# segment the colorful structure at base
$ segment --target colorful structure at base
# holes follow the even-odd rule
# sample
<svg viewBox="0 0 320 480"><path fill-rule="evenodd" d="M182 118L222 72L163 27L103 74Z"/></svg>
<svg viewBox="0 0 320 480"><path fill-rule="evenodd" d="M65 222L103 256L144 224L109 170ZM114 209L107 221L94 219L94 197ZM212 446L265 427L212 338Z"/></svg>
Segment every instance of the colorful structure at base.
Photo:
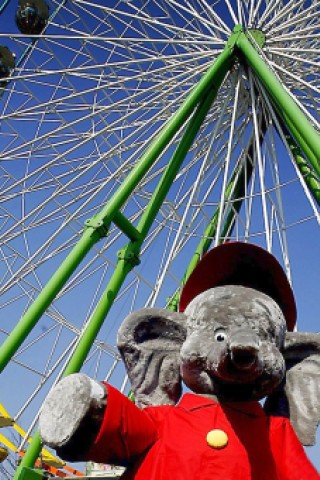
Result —
<svg viewBox="0 0 320 480"><path fill-rule="evenodd" d="M44 447L36 461L35 467L40 468L49 473L50 475L61 478L74 477L84 477L84 474L71 466L67 465L64 461L55 456L46 449ZM4 461L12 451L16 456L16 462L20 463L25 454L25 450L19 450L17 446L9 438L0 432L0 462ZM4 406L0 403L0 427L12 427L17 434L22 438L25 438L27 434L14 420ZM27 441L29 444L32 440L32 437L28 437Z"/></svg>
<svg viewBox="0 0 320 480"><path fill-rule="evenodd" d="M91 478L99 478L97 477L110 479L116 479L120 478L125 469L121 467L114 466L92 462L91 461L86 463L86 476L90 477Z"/></svg>

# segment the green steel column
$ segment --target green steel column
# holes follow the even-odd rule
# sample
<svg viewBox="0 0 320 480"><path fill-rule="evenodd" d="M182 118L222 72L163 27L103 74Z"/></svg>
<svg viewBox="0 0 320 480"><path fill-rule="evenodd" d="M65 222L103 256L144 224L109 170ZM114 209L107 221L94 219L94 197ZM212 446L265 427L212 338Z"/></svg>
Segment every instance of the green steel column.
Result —
<svg viewBox="0 0 320 480"><path fill-rule="evenodd" d="M319 179L315 176L314 172L310 167L310 166L301 153L300 149L296 145L291 139L287 139L289 147L292 153L298 168L302 175L313 197L316 201L319 207L320 205L320 184Z"/></svg>
<svg viewBox="0 0 320 480"><path fill-rule="evenodd" d="M133 239L124 249L120 251L117 265L108 285L80 339L79 343L65 371L64 376L74 373L80 370L91 347L123 283L133 267L139 263L138 258L141 244L145 238L174 179L193 141L196 136L226 74L226 70L224 69L217 75L215 84L207 93L191 119L174 154L150 200L149 204L140 220L137 229L133 228L122 214L116 213L116 222L126 229ZM38 432L29 447L14 478L18 480L24 467L32 467L41 451L41 442Z"/></svg>
<svg viewBox="0 0 320 480"><path fill-rule="evenodd" d="M179 170L183 161L189 150L200 128L211 105L215 98L226 73L222 72L211 91L207 94L190 121L178 146L172 157L172 159L165 172L158 184L151 199L140 220L137 228L145 238L171 186L173 181Z"/></svg>
<svg viewBox="0 0 320 480"><path fill-rule="evenodd" d="M318 164L316 157L305 142L303 137L300 134L287 116L282 111L282 117L276 104L272 103L278 118L279 123L284 133L288 143L288 145L292 153L297 166L303 176L307 186L310 192L319 205L320 203L320 178L310 164ZM304 155L309 159L309 163L305 158ZM303 145L303 151L301 150ZM310 162L311 158L313 162Z"/></svg>
<svg viewBox="0 0 320 480"><path fill-rule="evenodd" d="M138 225L136 231L140 233L141 237L130 242L124 249L119 252L119 257L117 265L108 285L95 310L65 371L64 375L68 375L79 371L112 305L114 300L127 276L135 265L139 264L139 258L140 248L156 216L189 149L200 128L207 113L217 93L217 91L223 79L223 75L221 75L219 84L214 87L199 106L194 115L191 119L184 133L182 138L154 192L150 201L144 212Z"/></svg>
<svg viewBox="0 0 320 480"><path fill-rule="evenodd" d="M286 130L288 131L291 136L292 140L294 140L297 146L298 146L302 149L303 147L303 151L307 157L307 158L312 160L312 164L318 164L318 161L316 157L309 147L306 143L303 137L297 129L296 127L285 114L281 115L284 117L283 118L282 120L280 114L275 105L275 109L281 121L284 125ZM313 170L315 175L318 175L315 170ZM311 163L310 160L309 163ZM310 166L312 169L311 165Z"/></svg>
<svg viewBox="0 0 320 480"><path fill-rule="evenodd" d="M139 161L101 212L98 214L97 219L104 221L104 219L114 215L126 202L140 181L170 142L192 113L205 94L209 93L209 90L220 84L220 79L225 76L231 65L234 58L233 54L234 50L232 45L227 45L206 73L190 93L184 102L175 113L167 122L159 134L154 140Z"/></svg>
<svg viewBox="0 0 320 480"><path fill-rule="evenodd" d="M319 179L304 157L301 150L297 144L294 140L289 130L283 123L279 118L279 122L282 129L297 166L303 177L309 190L319 206L320 206L320 183Z"/></svg>
<svg viewBox="0 0 320 480"><path fill-rule="evenodd" d="M299 137L297 139L294 131L291 132L297 142L315 171L320 176L320 136L291 97L282 86L280 82L258 53L244 33L241 33L237 40L237 46L243 55L245 60L250 66L262 83L276 106L278 112L284 120L288 119L295 130L304 141L306 145L313 155L309 158L307 149L304 149L304 145L299 145Z"/></svg>
<svg viewBox="0 0 320 480"><path fill-rule="evenodd" d="M245 160L243 164L239 169L235 169L227 186L225 194L225 200L233 202L233 208L230 208L221 233L219 243L221 243L227 234L233 230L237 214L240 210L245 196L245 188L250 182L252 175L254 166L252 162L253 158L255 142L252 136L245 156ZM209 250L216 232L220 208L218 205L206 229L202 238L199 243L182 279L180 288L170 299L166 308L177 312L182 288L185 284L192 272L199 262L204 254ZM266 122L262 119L259 138L261 143L263 141L267 128Z"/></svg>
<svg viewBox="0 0 320 480"><path fill-rule="evenodd" d="M247 167L247 183L250 181L253 169L253 168L247 158L247 160L241 169L240 173L236 170L233 174L231 179L227 186L225 194L225 200L235 201L235 210L231 210L228 214L222 231L221 238L225 236L230 229L232 230L236 214L240 209L243 201L243 197L245 177L245 171ZM178 307L181 289L201 259L204 253L208 251L211 245L216 232L220 209L218 205L205 231L187 268L181 283L181 287L173 296L170 300L166 308L169 310L177 311Z"/></svg>
<svg viewBox="0 0 320 480"><path fill-rule="evenodd" d="M33 437L32 441L27 450L20 464L17 468L14 475L13 480L18 480L21 478L24 467L32 467L35 463L38 457L42 447L41 442L40 436L38 432L37 431Z"/></svg>
<svg viewBox="0 0 320 480"><path fill-rule="evenodd" d="M132 240L124 249L119 252L119 257L117 265L108 285L95 310L66 369L64 375L68 375L79 371L112 305L114 300L127 276L131 271L133 267L139 263L139 258L140 248L162 204L164 199L170 188L175 177L178 172L185 157L215 97L223 76L221 76L219 85L212 89L205 99L199 106L189 123L177 148L158 185L153 194L148 206L146 208L136 229L140 233L140 238Z"/></svg>
<svg viewBox="0 0 320 480"><path fill-rule="evenodd" d="M124 254L119 259L115 270L110 280L108 287L102 296L81 338L76 350L73 355L64 373L65 376L79 371L104 320L107 313L111 307L114 300L127 275L133 267L134 263L127 260ZM19 480L21 474L24 467L33 467L40 453L42 445L38 431L34 436L32 441L28 448L26 453L22 460L20 465L15 474L14 480Z"/></svg>
<svg viewBox="0 0 320 480"><path fill-rule="evenodd" d="M87 229L80 240L45 286L37 298L20 320L16 326L0 347L0 372L2 371L41 317L70 276L80 263L87 253L99 238L98 233Z"/></svg>
<svg viewBox="0 0 320 480"><path fill-rule="evenodd" d="M93 245L106 233L113 218L125 203L139 182L151 167L167 145L191 114L203 96L209 93L210 89L220 85L233 60L233 45L227 45L207 72L197 84L177 111L166 124L117 191L106 205L94 218L87 222L87 227L83 236L39 295L34 303L22 318L0 348L0 372L4 369L12 356L17 350L58 293Z"/></svg>

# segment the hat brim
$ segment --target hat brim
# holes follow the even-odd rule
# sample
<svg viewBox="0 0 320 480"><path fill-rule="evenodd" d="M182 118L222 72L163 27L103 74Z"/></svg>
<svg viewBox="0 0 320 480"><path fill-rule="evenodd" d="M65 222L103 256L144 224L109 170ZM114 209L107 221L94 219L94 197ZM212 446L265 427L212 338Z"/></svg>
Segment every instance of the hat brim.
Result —
<svg viewBox="0 0 320 480"><path fill-rule="evenodd" d="M182 290L179 305L179 311L183 312L192 299L201 293L211 288L226 285L239 285L255 289L270 296L280 307L286 320L288 330L293 332L296 322L296 306L294 296L286 275L283 269L274 256L259 246L247 243L239 242L228 242L210 250L201 260L189 277Z"/></svg>

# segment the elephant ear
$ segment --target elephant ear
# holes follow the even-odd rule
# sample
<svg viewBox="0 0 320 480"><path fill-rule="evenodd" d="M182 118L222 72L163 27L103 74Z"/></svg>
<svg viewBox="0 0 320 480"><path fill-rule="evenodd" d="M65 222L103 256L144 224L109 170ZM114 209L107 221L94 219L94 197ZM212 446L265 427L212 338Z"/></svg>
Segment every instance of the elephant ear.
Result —
<svg viewBox="0 0 320 480"><path fill-rule="evenodd" d="M320 334L289 332L286 335L283 353L285 360L287 369L285 382L283 388L269 396L265 404L265 408L268 414L285 416L289 418L294 429L302 444L306 446L314 445L316 440L316 431L317 427L320 422Z"/></svg>
<svg viewBox="0 0 320 480"><path fill-rule="evenodd" d="M136 404L140 407L151 405L176 404L181 394L181 382L179 353L186 336L186 315L166 310L150 308L140 310L131 314L125 319L118 332L118 347L124 362L135 398Z"/></svg>

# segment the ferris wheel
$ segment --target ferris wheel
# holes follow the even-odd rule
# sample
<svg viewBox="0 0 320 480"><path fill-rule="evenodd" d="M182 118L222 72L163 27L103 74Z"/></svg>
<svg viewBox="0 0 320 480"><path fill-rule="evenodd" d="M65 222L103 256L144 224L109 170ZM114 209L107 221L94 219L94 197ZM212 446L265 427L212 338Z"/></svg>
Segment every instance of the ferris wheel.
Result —
<svg viewBox="0 0 320 480"><path fill-rule="evenodd" d="M0 402L26 433L25 438L9 425L0 431L21 453L26 449L28 436L35 436L37 416L46 393L61 376L81 369L94 377L106 379L124 391L130 389L115 342L120 323L131 311L148 305L177 309L180 287L204 252L224 241L240 240L253 242L273 252L283 266L298 296L298 310L308 303L310 312L316 302L312 287L319 273L315 248L319 243L320 61L320 0L83 0L2 0L0 7L0 204L1 380ZM312 330L314 318L301 318L301 329ZM3 478L12 478L12 465L3 464ZM29 457L39 458L38 442Z"/></svg>

